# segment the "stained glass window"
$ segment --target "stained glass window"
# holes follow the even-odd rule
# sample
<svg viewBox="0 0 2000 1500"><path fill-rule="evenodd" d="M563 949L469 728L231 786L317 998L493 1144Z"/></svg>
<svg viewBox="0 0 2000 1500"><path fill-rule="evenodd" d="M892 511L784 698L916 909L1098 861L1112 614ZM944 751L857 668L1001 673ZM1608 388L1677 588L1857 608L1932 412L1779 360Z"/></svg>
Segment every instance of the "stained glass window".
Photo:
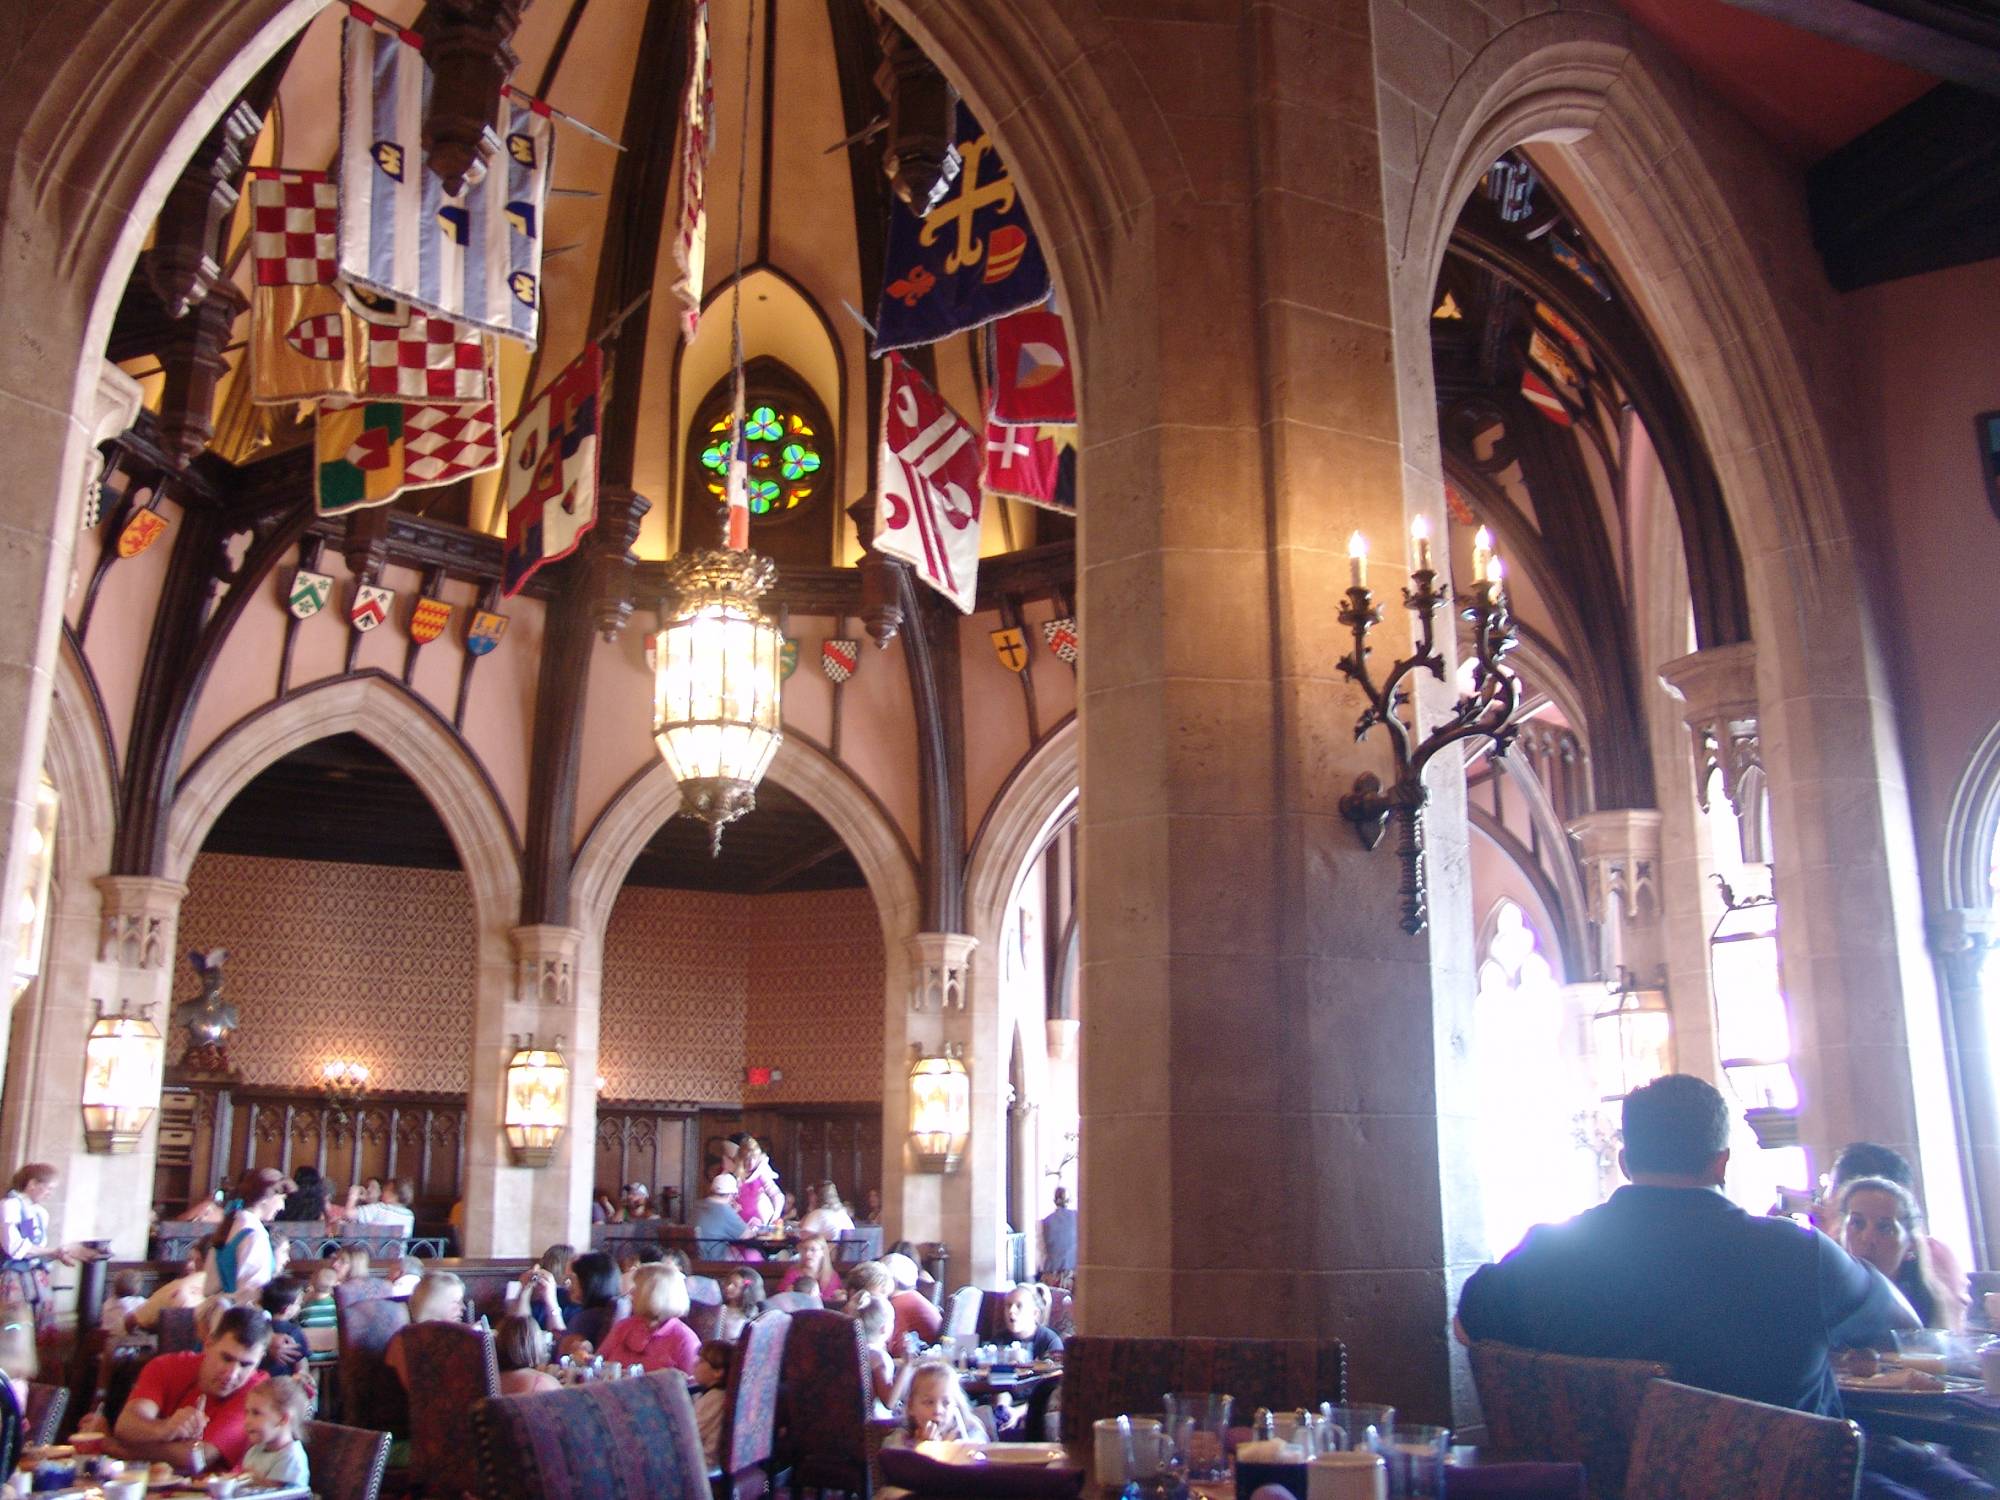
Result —
<svg viewBox="0 0 2000 1500"><path fill-rule="evenodd" d="M801 412L765 402L748 408L744 433L749 472L749 508L758 517L791 512L812 499L818 490L825 459L818 425ZM709 423L700 459L709 493L719 501L725 498L727 466L731 450L734 412L726 412Z"/></svg>

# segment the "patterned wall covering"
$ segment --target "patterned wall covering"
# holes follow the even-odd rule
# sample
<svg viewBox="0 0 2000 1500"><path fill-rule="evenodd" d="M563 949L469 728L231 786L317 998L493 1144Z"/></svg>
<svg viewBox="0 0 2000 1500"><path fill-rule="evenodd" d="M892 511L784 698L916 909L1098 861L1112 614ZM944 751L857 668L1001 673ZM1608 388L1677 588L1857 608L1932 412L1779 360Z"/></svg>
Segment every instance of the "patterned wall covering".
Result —
<svg viewBox="0 0 2000 1500"><path fill-rule="evenodd" d="M463 1092L468 1085L467 1055L474 1014L476 951L470 886L461 872L201 854L191 870L179 931L181 949L227 947L225 996L239 1008L241 1026L229 1050L248 1084L314 1088L322 1064L335 1056L365 1064L375 1087L390 1091ZM175 1002L199 995L199 982L184 962L176 969ZM182 1051L179 1039L170 1042L170 1060Z"/></svg>
<svg viewBox="0 0 2000 1500"><path fill-rule="evenodd" d="M753 897L761 918L752 929L746 1057L749 1064L782 1069L783 1081L744 1093L746 1105L879 1100L882 1092L885 960L879 915L869 891L863 889Z"/></svg>
<svg viewBox="0 0 2000 1500"><path fill-rule="evenodd" d="M884 952L876 910L867 890L850 890L757 897L628 886L615 903L605 940L600 1054L610 1097L763 1103L854 1102L878 1098L882 1079ZM472 1034L476 958L470 888L461 873L204 854L195 862L181 919L181 947L228 947L226 996L240 1007L242 1026L230 1050L247 1083L313 1088L323 1063L334 1056L362 1062L381 1090L462 1092L468 1084L465 1048L450 1041ZM745 1062L782 1068L783 1082L744 1094ZM191 969L176 975L176 1001L199 993Z"/></svg>

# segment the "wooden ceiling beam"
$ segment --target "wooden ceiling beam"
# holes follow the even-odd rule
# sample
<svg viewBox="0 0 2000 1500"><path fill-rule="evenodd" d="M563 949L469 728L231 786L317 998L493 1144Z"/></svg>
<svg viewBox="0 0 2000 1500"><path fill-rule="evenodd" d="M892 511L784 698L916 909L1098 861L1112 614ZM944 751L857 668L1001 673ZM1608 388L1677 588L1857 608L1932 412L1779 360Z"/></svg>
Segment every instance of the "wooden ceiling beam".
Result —
<svg viewBox="0 0 2000 1500"><path fill-rule="evenodd" d="M1991 94L2000 94L2000 14L1949 0L1727 0L1731 4L1914 69Z"/></svg>

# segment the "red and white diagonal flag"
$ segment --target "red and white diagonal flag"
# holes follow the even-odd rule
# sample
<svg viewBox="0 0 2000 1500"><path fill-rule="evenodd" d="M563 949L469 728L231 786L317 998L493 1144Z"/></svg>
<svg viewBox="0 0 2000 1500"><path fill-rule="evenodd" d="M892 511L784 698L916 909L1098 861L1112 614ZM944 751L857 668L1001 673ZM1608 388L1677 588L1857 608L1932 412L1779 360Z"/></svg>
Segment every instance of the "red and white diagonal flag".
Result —
<svg viewBox="0 0 2000 1500"><path fill-rule="evenodd" d="M910 562L923 580L968 614L974 609L982 507L980 438L899 355L886 356L887 375L874 544L878 552Z"/></svg>

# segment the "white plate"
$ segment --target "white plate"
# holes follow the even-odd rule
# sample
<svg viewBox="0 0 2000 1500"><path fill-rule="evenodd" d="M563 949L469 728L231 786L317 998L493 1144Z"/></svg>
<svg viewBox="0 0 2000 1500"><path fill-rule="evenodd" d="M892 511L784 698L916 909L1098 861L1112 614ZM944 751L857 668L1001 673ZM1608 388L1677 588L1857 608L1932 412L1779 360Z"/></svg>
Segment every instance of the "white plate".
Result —
<svg viewBox="0 0 2000 1500"><path fill-rule="evenodd" d="M968 1460L995 1463L1045 1466L1065 1460L1067 1453L1059 1445L1030 1443L966 1444Z"/></svg>

